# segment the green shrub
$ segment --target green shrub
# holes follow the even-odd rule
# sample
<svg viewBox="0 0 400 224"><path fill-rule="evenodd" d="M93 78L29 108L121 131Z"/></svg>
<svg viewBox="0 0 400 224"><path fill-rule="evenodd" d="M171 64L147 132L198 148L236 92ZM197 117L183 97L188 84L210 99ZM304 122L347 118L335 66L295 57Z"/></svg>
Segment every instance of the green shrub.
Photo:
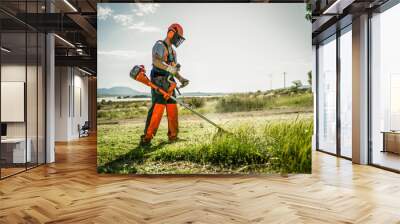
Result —
<svg viewBox="0 0 400 224"><path fill-rule="evenodd" d="M287 107L312 107L313 105L313 97L312 93L306 92L307 93L292 95L293 96L280 97L276 99L275 104L274 106L278 108Z"/></svg>
<svg viewBox="0 0 400 224"><path fill-rule="evenodd" d="M218 100L216 107L216 111L219 112L226 112L247 111L252 111L261 110L270 107L273 103L274 99L270 97L265 97L263 96L259 97L240 95L232 95L234 96L223 97Z"/></svg>
<svg viewBox="0 0 400 224"><path fill-rule="evenodd" d="M285 89L281 90L277 90L269 92L264 95L259 93L257 94L238 94L230 96L224 97L219 98L216 105L216 111L221 113L228 112L251 111L270 109L288 108L311 107L313 104L313 96L310 92L302 90L298 90L298 93L293 91L289 89Z"/></svg>
<svg viewBox="0 0 400 224"><path fill-rule="evenodd" d="M189 104L190 107L195 108L200 108L204 106L205 104L205 100L206 102L205 98L199 97L190 97L192 98L188 98L183 101L188 104Z"/></svg>

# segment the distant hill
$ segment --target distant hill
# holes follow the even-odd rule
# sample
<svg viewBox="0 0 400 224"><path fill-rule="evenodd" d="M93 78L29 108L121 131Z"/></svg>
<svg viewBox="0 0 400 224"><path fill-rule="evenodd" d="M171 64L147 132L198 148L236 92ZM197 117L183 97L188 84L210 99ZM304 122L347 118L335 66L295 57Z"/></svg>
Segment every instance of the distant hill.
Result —
<svg viewBox="0 0 400 224"><path fill-rule="evenodd" d="M149 95L149 93L145 93L134 90L131 88L127 87L123 87L117 86L118 87L106 88L101 88L97 89L97 95L101 97L102 96L130 96L145 95Z"/></svg>

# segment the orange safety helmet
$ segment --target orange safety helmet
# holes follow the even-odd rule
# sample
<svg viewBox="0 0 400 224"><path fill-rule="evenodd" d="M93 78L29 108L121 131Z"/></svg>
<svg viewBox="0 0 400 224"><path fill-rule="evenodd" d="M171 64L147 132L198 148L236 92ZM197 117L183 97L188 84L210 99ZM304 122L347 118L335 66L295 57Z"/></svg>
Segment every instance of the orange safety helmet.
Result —
<svg viewBox="0 0 400 224"><path fill-rule="evenodd" d="M183 29L181 25L177 23L173 23L175 24L171 24L168 29L168 33L169 31L173 31L174 32L174 36L172 37L171 42L175 47L177 47L186 39L183 36Z"/></svg>

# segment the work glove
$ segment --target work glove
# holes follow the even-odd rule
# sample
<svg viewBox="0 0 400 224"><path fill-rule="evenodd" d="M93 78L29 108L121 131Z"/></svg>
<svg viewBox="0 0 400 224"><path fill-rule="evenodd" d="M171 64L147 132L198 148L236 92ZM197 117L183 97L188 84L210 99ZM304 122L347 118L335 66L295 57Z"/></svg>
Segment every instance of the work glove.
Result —
<svg viewBox="0 0 400 224"><path fill-rule="evenodd" d="M172 74L175 74L179 71L179 67L169 65L166 70L168 72Z"/></svg>
<svg viewBox="0 0 400 224"><path fill-rule="evenodd" d="M164 99L167 100L171 97L169 96L172 96L174 92L175 87L176 89L176 84L175 82L171 82L169 87L167 91L167 94L163 94Z"/></svg>
<svg viewBox="0 0 400 224"><path fill-rule="evenodd" d="M182 85L178 88L182 88L188 85L189 84L189 80L182 77L181 76L179 80L181 84Z"/></svg>
<svg viewBox="0 0 400 224"><path fill-rule="evenodd" d="M163 98L166 100L168 100L172 94L171 92L171 95L167 94L163 94Z"/></svg>

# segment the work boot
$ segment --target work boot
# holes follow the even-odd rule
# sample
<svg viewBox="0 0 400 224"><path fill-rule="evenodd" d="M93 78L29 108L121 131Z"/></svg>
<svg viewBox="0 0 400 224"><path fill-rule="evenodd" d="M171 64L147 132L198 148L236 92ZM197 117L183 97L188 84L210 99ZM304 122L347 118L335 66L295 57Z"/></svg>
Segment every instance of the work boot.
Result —
<svg viewBox="0 0 400 224"><path fill-rule="evenodd" d="M151 144L151 140L145 138L145 135L142 135L140 138L139 146L144 147L150 146Z"/></svg>
<svg viewBox="0 0 400 224"><path fill-rule="evenodd" d="M168 140L169 143L173 143L179 140L178 139L177 137L169 137Z"/></svg>
<svg viewBox="0 0 400 224"><path fill-rule="evenodd" d="M169 137L169 141L167 142L172 143L176 143L174 142L183 141L181 140L185 141L183 139L176 137Z"/></svg>

